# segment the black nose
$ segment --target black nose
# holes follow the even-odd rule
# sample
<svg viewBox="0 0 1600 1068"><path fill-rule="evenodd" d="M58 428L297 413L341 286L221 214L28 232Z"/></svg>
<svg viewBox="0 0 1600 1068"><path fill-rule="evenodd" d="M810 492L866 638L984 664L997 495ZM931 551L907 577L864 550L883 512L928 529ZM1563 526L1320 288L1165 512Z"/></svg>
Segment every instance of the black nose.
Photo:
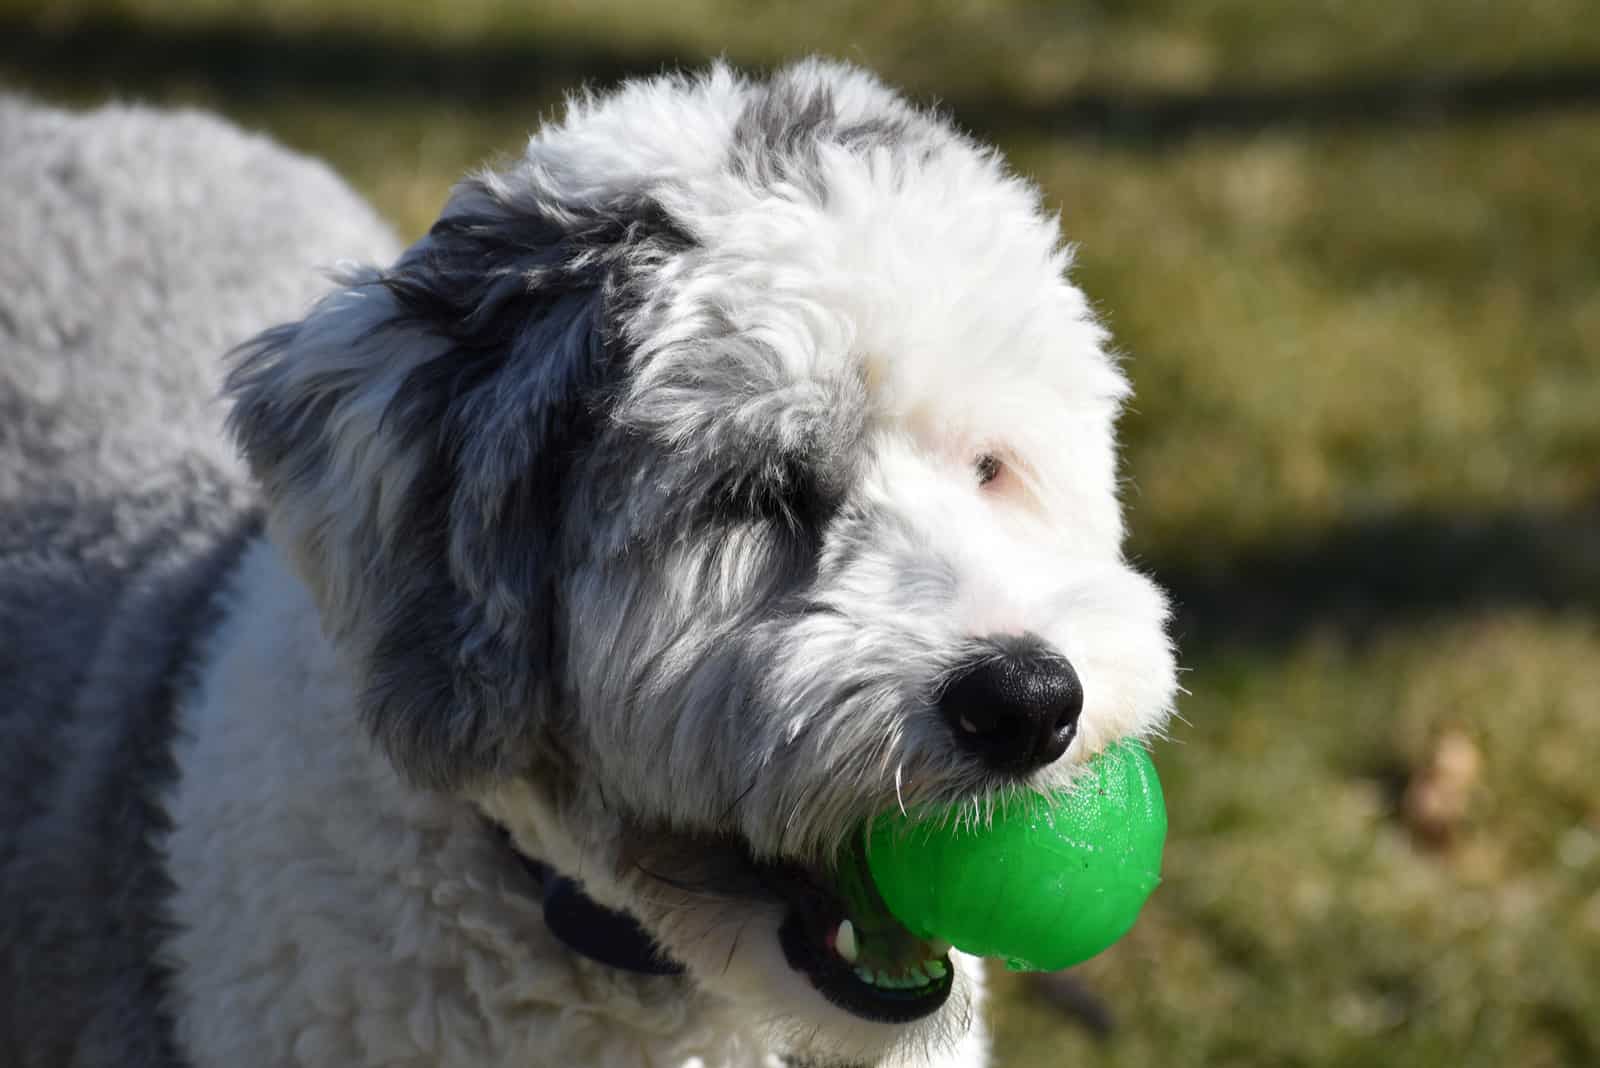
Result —
<svg viewBox="0 0 1600 1068"><path fill-rule="evenodd" d="M1018 775L1052 763L1065 752L1075 735L1083 701L1081 684L1069 661L1035 644L1019 645L1013 642L987 650L957 675L939 698L939 709L951 727L959 744L994 770Z"/></svg>

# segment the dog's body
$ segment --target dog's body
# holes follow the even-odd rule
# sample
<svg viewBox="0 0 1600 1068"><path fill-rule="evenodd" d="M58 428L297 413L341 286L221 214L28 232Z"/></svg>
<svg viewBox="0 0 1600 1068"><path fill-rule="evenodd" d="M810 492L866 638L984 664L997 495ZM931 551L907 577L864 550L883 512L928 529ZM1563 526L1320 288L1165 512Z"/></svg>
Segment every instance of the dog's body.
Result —
<svg viewBox="0 0 1600 1068"><path fill-rule="evenodd" d="M116 110L85 119L1 102L0 106L0 779L0 1062L22 1066L427 1065L965 1065L986 1061L977 964L885 924L846 968L834 871L861 821L890 806L957 802L977 814L1009 791L1056 784L1111 740L1160 731L1175 687L1160 594L1121 562L1111 425L1124 390L1034 194L988 154L851 69L807 63L761 85L719 69L580 102L512 168L463 183L432 233L399 258L384 227L324 169L209 121ZM686 975L639 976L576 954L546 926L529 857L630 916ZM277 321L240 351L226 389L248 476L220 430L217 357ZM303 321L323 266L344 258L393 267L350 267Z"/></svg>
<svg viewBox="0 0 1600 1068"><path fill-rule="evenodd" d="M199 659L201 635L217 620L216 590L259 521L246 473L222 432L220 354L274 320L297 315L325 284L316 269L341 256L390 257L395 243L371 212L326 169L205 117L116 108L83 117L0 99L0 558L0 1006L0 1065L175 1065L164 994L169 878L159 852L169 822L166 793L175 780L176 705Z"/></svg>

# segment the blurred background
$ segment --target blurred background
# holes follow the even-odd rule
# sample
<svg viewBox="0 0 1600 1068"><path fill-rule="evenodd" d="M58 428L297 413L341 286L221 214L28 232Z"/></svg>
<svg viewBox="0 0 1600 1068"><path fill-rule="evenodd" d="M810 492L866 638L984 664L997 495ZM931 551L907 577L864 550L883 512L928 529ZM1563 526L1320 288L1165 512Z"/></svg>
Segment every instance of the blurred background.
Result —
<svg viewBox="0 0 1600 1068"><path fill-rule="evenodd" d="M1600 1065L1600 130L1600 5L1593 0L1143 0L1051 3L1040 0L676 0L93 0L42 4L0 0L0 85L80 104L115 98L199 104L331 161L410 238L426 229L453 179L484 158L513 151L569 89L723 56L756 68L816 50L863 63L1007 150L1016 168L1040 182L1080 251L1077 278L1110 321L1138 394L1123 426L1132 553L1174 592L1188 690L1172 740L1157 750L1172 813L1166 879L1131 937L1074 974L1100 1003L1084 1012L1072 987L1003 975L993 1010L1000 1066Z"/></svg>

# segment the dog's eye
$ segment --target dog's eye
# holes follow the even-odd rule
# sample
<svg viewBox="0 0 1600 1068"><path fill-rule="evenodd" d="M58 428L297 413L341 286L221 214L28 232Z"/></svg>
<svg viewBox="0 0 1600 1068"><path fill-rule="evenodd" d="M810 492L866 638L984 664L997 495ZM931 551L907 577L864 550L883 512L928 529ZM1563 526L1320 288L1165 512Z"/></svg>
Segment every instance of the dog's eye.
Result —
<svg viewBox="0 0 1600 1068"><path fill-rule="evenodd" d="M720 483L711 495L710 500L717 515L724 520L759 520L772 522L791 531L820 530L840 505L837 495L826 492L809 469L802 463L791 458L765 470L731 474Z"/></svg>
<svg viewBox="0 0 1600 1068"><path fill-rule="evenodd" d="M1002 468L1000 460L992 454L987 453L978 457L974 464L978 479L978 484L982 486L993 482L999 475Z"/></svg>

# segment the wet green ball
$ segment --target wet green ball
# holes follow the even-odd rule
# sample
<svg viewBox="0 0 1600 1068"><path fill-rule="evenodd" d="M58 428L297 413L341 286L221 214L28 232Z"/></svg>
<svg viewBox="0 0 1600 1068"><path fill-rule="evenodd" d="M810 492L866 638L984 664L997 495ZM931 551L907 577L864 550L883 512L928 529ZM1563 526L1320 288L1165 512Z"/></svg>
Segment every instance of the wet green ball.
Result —
<svg viewBox="0 0 1600 1068"><path fill-rule="evenodd" d="M920 938L943 940L970 954L1004 959L1013 970L1054 971L1093 957L1125 934L1158 882L1167 821L1160 783L1147 753L1139 744L1126 741L1093 758L1073 789L1050 797L1034 796L996 809L992 822L975 828L951 813L908 821L899 811L882 816L868 829L867 866L881 898L897 920Z"/></svg>

